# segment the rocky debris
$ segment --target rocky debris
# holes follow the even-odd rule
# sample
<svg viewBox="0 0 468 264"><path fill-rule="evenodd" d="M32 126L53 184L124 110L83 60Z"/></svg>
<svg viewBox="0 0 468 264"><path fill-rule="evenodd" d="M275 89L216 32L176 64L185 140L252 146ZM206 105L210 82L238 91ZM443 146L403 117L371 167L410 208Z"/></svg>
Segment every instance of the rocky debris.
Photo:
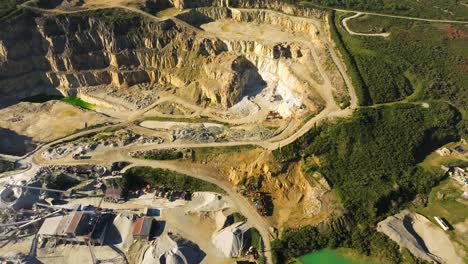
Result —
<svg viewBox="0 0 468 264"><path fill-rule="evenodd" d="M84 0L63 0L61 4L60 3L60 8L64 10L75 10L82 6L84 4Z"/></svg>
<svg viewBox="0 0 468 264"><path fill-rule="evenodd" d="M231 207L231 206L224 196L220 194L212 192L196 192L192 194L192 199L186 208L189 208L187 212L190 213L195 213L214 212L222 210Z"/></svg>
<svg viewBox="0 0 468 264"><path fill-rule="evenodd" d="M122 129L120 130L107 132L105 131L85 137L80 138L72 142L65 142L49 148L41 154L43 158L48 160L61 159L72 154L74 158L86 157L86 155L94 151L99 147L121 147L136 143L141 144L160 144L164 142L163 138L152 136L146 136L137 134L130 130L126 129Z"/></svg>
<svg viewBox="0 0 468 264"><path fill-rule="evenodd" d="M140 144L162 144L164 141L165 140L160 137L152 136L140 136L137 141Z"/></svg>
<svg viewBox="0 0 468 264"><path fill-rule="evenodd" d="M158 93L155 92L158 91L164 90L165 86L155 84L146 83L142 83L129 87L126 89L117 89L112 86L108 86L108 91L106 91L106 95L122 99L127 103L134 106L136 110L137 109L143 109L149 106L155 102L159 97Z"/></svg>
<svg viewBox="0 0 468 264"><path fill-rule="evenodd" d="M400 245L402 247L406 248L415 256L426 261L437 263L464 263L460 256L456 252L454 246L450 240L449 236L445 232L422 215L405 210L398 214L391 216L378 223L377 228L378 231L383 233Z"/></svg>
<svg viewBox="0 0 468 264"><path fill-rule="evenodd" d="M164 102L157 105L156 105L154 109L158 111L160 113L168 115L190 115L194 114L195 111L192 110L179 104L171 102Z"/></svg>
<svg viewBox="0 0 468 264"><path fill-rule="evenodd" d="M274 130L269 129L264 127L265 126L255 126L251 128L233 128L227 131L226 139L227 138L238 139L255 141L256 140L262 140L273 137L275 133Z"/></svg>
<svg viewBox="0 0 468 264"><path fill-rule="evenodd" d="M36 258L22 253L11 253L7 255L9 256L0 256L0 263L17 264L38 264L43 263Z"/></svg>
<svg viewBox="0 0 468 264"><path fill-rule="evenodd" d="M172 148L168 149L157 149L142 151L134 151L129 153L132 157L136 158L140 158L156 160L164 160L187 159L192 159L193 155L193 151L192 149L184 148Z"/></svg>
<svg viewBox="0 0 468 264"><path fill-rule="evenodd" d="M34 178L36 180L42 180L48 176L52 176L59 177L65 175L74 178L84 179L101 177L102 176L109 174L109 169L106 167L98 165L82 165L74 166L54 165L49 166L40 167L37 172Z"/></svg>
<svg viewBox="0 0 468 264"><path fill-rule="evenodd" d="M202 126L198 128L176 128L172 133L172 141L193 141L207 143L214 142L217 140L217 136L223 133L223 128L215 127L206 127Z"/></svg>

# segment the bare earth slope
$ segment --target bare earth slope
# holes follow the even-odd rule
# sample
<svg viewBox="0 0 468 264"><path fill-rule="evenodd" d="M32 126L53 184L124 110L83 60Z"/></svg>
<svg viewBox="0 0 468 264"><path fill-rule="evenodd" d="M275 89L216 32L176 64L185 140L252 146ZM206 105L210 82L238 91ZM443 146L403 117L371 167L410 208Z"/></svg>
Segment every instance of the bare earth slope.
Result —
<svg viewBox="0 0 468 264"><path fill-rule="evenodd" d="M80 129L84 128L86 122L88 126L109 122L111 119L95 112L83 109L58 101L50 101L46 103L33 103L23 102L0 110L0 132L4 131L9 137L4 136L0 137L0 152L10 154L20 154L31 150L32 142L46 142L60 138ZM25 141L29 143L18 144Z"/></svg>

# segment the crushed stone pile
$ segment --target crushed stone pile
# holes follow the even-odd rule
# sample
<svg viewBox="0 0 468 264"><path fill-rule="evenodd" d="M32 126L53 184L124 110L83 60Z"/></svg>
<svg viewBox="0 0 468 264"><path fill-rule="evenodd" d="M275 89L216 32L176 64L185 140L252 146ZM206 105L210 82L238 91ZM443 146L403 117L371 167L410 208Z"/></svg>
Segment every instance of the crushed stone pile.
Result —
<svg viewBox="0 0 468 264"><path fill-rule="evenodd" d="M204 253L200 250L198 246L189 241L187 241L176 236L169 236L167 233L163 234L148 246L142 255L141 264L191 264L200 263L204 256Z"/></svg>
<svg viewBox="0 0 468 264"><path fill-rule="evenodd" d="M188 206L188 213L212 212L222 210L231 206L224 196L217 193L211 192L195 192L192 196L192 200Z"/></svg>
<svg viewBox="0 0 468 264"><path fill-rule="evenodd" d="M377 228L378 231L383 233L402 247L407 248L414 256L427 261L437 263L463 263L463 260L458 256L452 243L448 235L440 228L421 215L407 210L405 210L393 216L390 216L384 220L378 223Z"/></svg>
<svg viewBox="0 0 468 264"><path fill-rule="evenodd" d="M116 246L121 249L128 249L133 242L132 231L133 223L136 217L132 212L128 211L124 211L116 216L113 222L111 227L110 232L108 232L107 242L112 244Z"/></svg>
<svg viewBox="0 0 468 264"><path fill-rule="evenodd" d="M219 231L213 235L212 242L217 249L226 257L238 257L242 256L243 251L249 246L248 242L250 239L248 232L251 228L249 224L242 222L238 222L223 229Z"/></svg>

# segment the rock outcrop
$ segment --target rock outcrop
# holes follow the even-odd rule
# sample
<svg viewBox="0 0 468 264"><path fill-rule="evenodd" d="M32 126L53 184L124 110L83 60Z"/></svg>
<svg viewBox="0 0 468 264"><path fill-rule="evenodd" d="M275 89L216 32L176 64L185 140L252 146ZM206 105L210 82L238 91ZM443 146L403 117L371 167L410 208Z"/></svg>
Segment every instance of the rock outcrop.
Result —
<svg viewBox="0 0 468 264"><path fill-rule="evenodd" d="M325 10L314 8L309 8L301 6L288 4L283 1L277 0L195 0L197 1L189 0L168 0L166 1L171 1L173 7L180 9L194 8L205 7L226 7L237 8L260 9L268 9L278 11L287 14L298 16L321 18L325 16L326 12ZM160 2L167 2L164 0Z"/></svg>
<svg viewBox="0 0 468 264"><path fill-rule="evenodd" d="M0 107L10 104L29 96L40 94L52 94L77 95L81 87L109 85L124 89L141 83L158 83L160 90L170 86L176 95L201 105L216 105L226 108L233 106L244 96L253 93L266 85L264 76L275 76L280 95L284 98L297 97L289 94L291 90L301 93L311 89L311 85L293 73L289 66L300 59L310 64L311 55L309 50L300 45L289 43L266 43L257 41L224 39L208 34L195 26L215 20L230 19L240 22L275 25L291 32L309 34L312 40L319 32L317 25L297 17L290 17L264 10L251 10L207 7L185 12L173 19L162 20L119 9L101 10L59 15L24 15L3 23L0 32ZM280 2L270 1L236 1L232 3L205 0L189 2L198 6L228 6L278 8ZM164 7L172 5L183 7L187 5L184 1L153 1L154 5ZM299 102L290 105L300 106Z"/></svg>
<svg viewBox="0 0 468 264"><path fill-rule="evenodd" d="M158 82L174 86L182 90L191 86L189 95L195 95L198 101L203 99L227 107L233 105L243 93L249 83L262 83L261 77L255 73L255 68L242 56L228 51L224 43L215 38L205 38L189 28L180 26L171 20L156 22L120 11L111 14L100 10L99 14L47 16L27 20L13 21L1 32L0 47L0 93L4 100L19 99L39 93L50 93L57 87L63 94L75 94L77 88L86 86L111 85L128 87L140 83ZM116 22L105 16L128 16L124 20ZM181 91L182 96L188 91Z"/></svg>

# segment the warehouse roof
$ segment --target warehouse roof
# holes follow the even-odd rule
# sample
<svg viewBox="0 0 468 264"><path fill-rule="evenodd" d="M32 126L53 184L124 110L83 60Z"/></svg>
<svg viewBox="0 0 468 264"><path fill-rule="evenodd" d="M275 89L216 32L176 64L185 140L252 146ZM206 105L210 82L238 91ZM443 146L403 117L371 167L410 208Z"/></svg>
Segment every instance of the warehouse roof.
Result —
<svg viewBox="0 0 468 264"><path fill-rule="evenodd" d="M133 235L148 236L149 236L151 229L153 219L149 217L141 217L136 220L133 230Z"/></svg>

